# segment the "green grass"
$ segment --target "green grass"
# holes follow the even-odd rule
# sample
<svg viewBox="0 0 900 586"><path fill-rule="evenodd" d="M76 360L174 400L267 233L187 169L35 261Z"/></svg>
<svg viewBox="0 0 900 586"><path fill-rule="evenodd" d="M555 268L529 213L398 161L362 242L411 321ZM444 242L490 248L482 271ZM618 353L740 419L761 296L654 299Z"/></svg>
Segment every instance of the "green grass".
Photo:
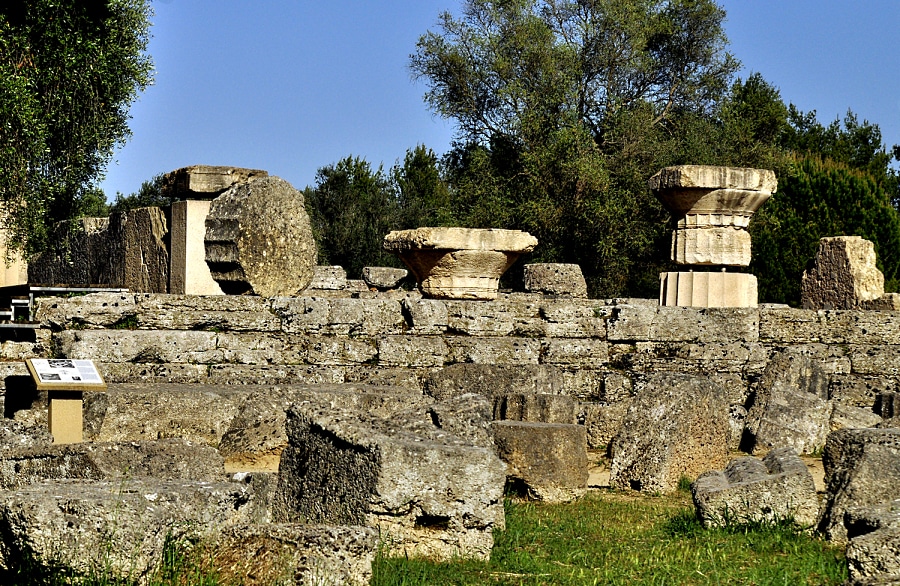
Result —
<svg viewBox="0 0 900 586"><path fill-rule="evenodd" d="M609 492L591 494L579 502L565 505L544 505L507 501L507 530L495 533L495 545L490 562L462 561L440 563L379 556L374 566L373 586L495 584L524 585L724 585L839 585L847 578L847 567L841 552L816 539L796 532L789 526L738 525L723 529L705 530L697 521L685 493L669 497L636 497Z"/></svg>

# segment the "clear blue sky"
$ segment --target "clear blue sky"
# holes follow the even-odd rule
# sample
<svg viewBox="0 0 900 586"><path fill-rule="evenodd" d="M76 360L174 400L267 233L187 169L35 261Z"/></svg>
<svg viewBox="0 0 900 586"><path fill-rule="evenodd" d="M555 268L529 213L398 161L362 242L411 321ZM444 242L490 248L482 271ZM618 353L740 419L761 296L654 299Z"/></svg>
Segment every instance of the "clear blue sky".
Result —
<svg viewBox="0 0 900 586"><path fill-rule="evenodd" d="M156 80L131 108L133 138L116 153L102 186L111 200L116 192L130 193L155 174L194 164L231 165L265 169L301 188L314 183L316 169L352 154L389 168L414 145L424 144L441 154L449 148L453 125L432 115L421 99L426 86L412 81L406 64L419 36L429 29L436 30L437 15L443 11L458 12L458 0L155 0L150 52L155 62ZM782 98L806 111L816 110L820 121L828 122L852 109L861 118L880 124L887 146L900 142L900 52L896 41L900 23L900 0L719 0L728 12L726 28L734 55L743 62L742 78L756 70L781 90Z"/></svg>

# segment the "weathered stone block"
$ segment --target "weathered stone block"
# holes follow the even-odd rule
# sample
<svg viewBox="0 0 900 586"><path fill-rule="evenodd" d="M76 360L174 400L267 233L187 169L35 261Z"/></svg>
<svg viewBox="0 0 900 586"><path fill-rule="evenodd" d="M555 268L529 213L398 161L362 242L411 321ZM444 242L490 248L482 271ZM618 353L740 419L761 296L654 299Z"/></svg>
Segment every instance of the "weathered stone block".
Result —
<svg viewBox="0 0 900 586"><path fill-rule="evenodd" d="M287 333L302 333L351 336L367 335L374 336L404 333L406 325L400 301L377 299L332 299L312 297L282 298L272 300L272 310L282 321L282 329Z"/></svg>
<svg viewBox="0 0 900 586"><path fill-rule="evenodd" d="M169 277L168 222L164 211L156 207L146 207L115 213L110 216L107 239L109 244L108 256L109 266L109 276L98 283L116 287L123 287L135 292L165 293L169 292Z"/></svg>
<svg viewBox="0 0 900 586"><path fill-rule="evenodd" d="M42 326L54 329L83 328L102 328L109 327L129 319L133 319L137 312L137 306L134 293L94 293L86 295L67 298L51 297L35 298L34 320L41 322Z"/></svg>
<svg viewBox="0 0 900 586"><path fill-rule="evenodd" d="M818 502L815 485L812 476L804 463L792 448L787 447L770 451L761 461L748 456L731 460L724 470L704 473L691 485L692 497L699 517L705 526L723 526L733 523L794 521L801 528L811 528L815 526L818 514Z"/></svg>
<svg viewBox="0 0 900 586"><path fill-rule="evenodd" d="M347 279L346 270L340 266L313 266L313 276L311 281L307 288L308 294L312 294L316 290L342 290L346 288L347 284Z"/></svg>
<svg viewBox="0 0 900 586"><path fill-rule="evenodd" d="M423 299L403 299L402 304L403 312L406 316L411 333L420 334L442 334L447 331L449 316L446 302L441 300Z"/></svg>
<svg viewBox="0 0 900 586"><path fill-rule="evenodd" d="M265 177L238 184L213 200L207 217L205 242L206 260L213 278L226 294L254 293L264 297L293 295L305 288L311 281L317 253L302 193L292 187L288 182L276 177Z"/></svg>
<svg viewBox="0 0 900 586"><path fill-rule="evenodd" d="M756 389L756 395L749 410L746 427L747 433L745 450L755 454L764 454L770 449L789 446L799 453L811 453L822 449L830 429L830 421L833 405L828 400L828 377L819 363L807 357L787 352L779 354L772 359Z"/></svg>
<svg viewBox="0 0 900 586"><path fill-rule="evenodd" d="M846 523L852 530L846 552L851 581L864 584L889 585L900 577L900 500L893 500L883 503L851 509L846 514Z"/></svg>
<svg viewBox="0 0 900 586"><path fill-rule="evenodd" d="M554 295L569 296L577 298L587 298L587 289L585 280L580 266L576 264L548 263L537 263L524 265L524 286L526 291Z"/></svg>
<svg viewBox="0 0 900 586"><path fill-rule="evenodd" d="M0 542L0 566L12 571L49 572L67 571L77 575L93 573L145 583L161 562L165 544L187 543L193 540L211 537L226 526L242 522L250 495L244 486L228 482L164 481L146 478L114 481L86 481L68 480L52 481L0 493L0 529L5 537Z"/></svg>
<svg viewBox="0 0 900 586"><path fill-rule="evenodd" d="M373 340L357 338L348 338L332 336L310 336L308 342L307 359L311 364L324 365L341 365L360 364L375 361L378 351Z"/></svg>
<svg viewBox="0 0 900 586"><path fill-rule="evenodd" d="M576 406L573 398L563 395L556 395L513 392L499 395L495 395L493 403L493 419L498 420L507 420L542 423L576 424Z"/></svg>
<svg viewBox="0 0 900 586"><path fill-rule="evenodd" d="M586 432L588 448L605 448L620 431L629 407L629 401L624 400L610 404L586 403L581 403L581 416Z"/></svg>
<svg viewBox="0 0 900 586"><path fill-rule="evenodd" d="M515 298L511 296L503 295L491 303L485 303L474 301L446 301L448 330L453 333L474 336L505 336L517 333L520 328L532 326L533 322L538 322L539 306L535 300Z"/></svg>
<svg viewBox="0 0 900 586"><path fill-rule="evenodd" d="M194 165L187 167L181 168L166 174L163 178L162 185L163 194L173 199L211 199L237 184L246 182L252 179L268 176L268 172L263 170L224 166Z"/></svg>
<svg viewBox="0 0 900 586"><path fill-rule="evenodd" d="M671 258L676 264L685 265L708 265L749 266L751 258L751 238L749 232L744 229L733 226L723 226L683 227L679 226L672 234L672 245Z"/></svg>
<svg viewBox="0 0 900 586"><path fill-rule="evenodd" d="M876 300L884 294L884 275L876 268L876 257L873 243L858 236L840 236L820 239L819 246L812 268L804 273L801 285L801 298L802 306L807 309L854 309L864 302Z"/></svg>
<svg viewBox="0 0 900 586"><path fill-rule="evenodd" d="M454 364L427 375L424 383L425 393L439 400L467 393L477 393L492 398L499 394L511 392L523 392L545 394L560 394L562 379L560 372L552 367L533 365L518 366L489 364Z"/></svg>
<svg viewBox="0 0 900 586"><path fill-rule="evenodd" d="M101 362L195 363L211 363L223 361L223 352L217 348L217 334L213 332L193 331L172 331L158 330L150 331L128 330L69 330L53 335L60 357L80 359L91 359Z"/></svg>
<svg viewBox="0 0 900 586"><path fill-rule="evenodd" d="M593 368L608 362L608 345L605 340L593 339L548 339L543 346L540 359L540 363L563 366L575 366Z"/></svg>
<svg viewBox="0 0 900 586"><path fill-rule="evenodd" d="M211 550L211 564L218 569L218 577L227 583L241 583L251 579L257 584L277 584L288 578L291 583L305 586L330 585L366 586L371 582L372 566L378 544L377 533L373 528L359 527L345 527L293 523L285 524L245 525L225 529L217 538Z"/></svg>
<svg viewBox="0 0 900 586"><path fill-rule="evenodd" d="M231 296L227 297L208 295L162 295L148 294L136 296L137 310L136 320L139 328L144 329L199 330L257 332L276 332L281 330L281 321L270 309L269 300L250 296Z"/></svg>
<svg viewBox="0 0 900 586"><path fill-rule="evenodd" d="M615 488L667 493L675 490L681 477L695 478L701 474L725 463L728 449L728 405L724 398L724 392L708 378L674 374L663 373L654 376L635 397L629 407L620 431L613 440L610 449L611 456L610 485Z"/></svg>
<svg viewBox="0 0 900 586"><path fill-rule="evenodd" d="M68 222L59 222L53 229L53 235L49 240L57 245L32 257L27 268L27 282L31 284L55 285L66 284L74 285L109 284L110 263L108 230L109 226L109 218L81 218L72 225Z"/></svg>
<svg viewBox="0 0 900 586"><path fill-rule="evenodd" d="M537 364L540 358L541 344L539 340L524 338L479 338L456 336L449 336L444 338L449 350L449 361L455 363L464 363L469 362L478 364L517 365Z"/></svg>
<svg viewBox="0 0 900 586"><path fill-rule="evenodd" d="M493 543L492 530L504 526L502 503L505 467L490 448L475 446L433 427L429 431L422 423L414 423L415 431L406 431L402 420L396 417L388 421L346 411L294 408L288 412L288 446L282 454L276 498L275 520L377 526L383 537L393 543L399 553L443 559L458 557L488 558Z"/></svg>
<svg viewBox="0 0 900 586"><path fill-rule="evenodd" d="M758 338L759 315L757 309L721 308L697 309L669 307L620 306L613 309L612 316L608 322L608 338L609 342L644 341L669 342L755 342Z"/></svg>
<svg viewBox="0 0 900 586"><path fill-rule="evenodd" d="M523 490L528 497L547 502L567 502L584 495L587 489L588 467L585 430L583 426L569 424L541 423L518 421L495 421L492 425L495 443L500 457L507 465L507 483Z"/></svg>
<svg viewBox="0 0 900 586"><path fill-rule="evenodd" d="M843 545L852 535L853 528L847 525L847 513L854 509L884 503L900 498L900 429L891 428L887 429L842 429L829 434L823 455L823 463L827 485L825 504L818 528L830 540Z"/></svg>
<svg viewBox="0 0 900 586"><path fill-rule="evenodd" d="M379 364L387 366L414 367L443 367L449 351L446 342L440 336L420 336L388 336L378 340L378 358Z"/></svg>
<svg viewBox="0 0 900 586"><path fill-rule="evenodd" d="M362 274L363 280L367 286L380 290L397 289L407 277L409 273L406 269L402 269L389 267L364 267Z"/></svg>

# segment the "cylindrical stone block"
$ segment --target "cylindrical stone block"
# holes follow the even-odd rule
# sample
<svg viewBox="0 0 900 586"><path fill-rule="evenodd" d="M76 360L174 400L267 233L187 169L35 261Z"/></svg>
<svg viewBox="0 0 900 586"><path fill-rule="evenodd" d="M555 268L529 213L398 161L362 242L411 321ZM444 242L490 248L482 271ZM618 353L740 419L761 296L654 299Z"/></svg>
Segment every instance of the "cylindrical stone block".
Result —
<svg viewBox="0 0 900 586"><path fill-rule="evenodd" d="M723 272L666 272L661 274L660 298L659 302L661 306L720 307L756 307L758 303L758 286L756 276L746 273L731 273Z"/></svg>
<svg viewBox="0 0 900 586"><path fill-rule="evenodd" d="M745 229L732 227L706 227L702 228L680 228L673 231L671 258L676 264L691 265L705 265L748 266L751 258L751 236Z"/></svg>

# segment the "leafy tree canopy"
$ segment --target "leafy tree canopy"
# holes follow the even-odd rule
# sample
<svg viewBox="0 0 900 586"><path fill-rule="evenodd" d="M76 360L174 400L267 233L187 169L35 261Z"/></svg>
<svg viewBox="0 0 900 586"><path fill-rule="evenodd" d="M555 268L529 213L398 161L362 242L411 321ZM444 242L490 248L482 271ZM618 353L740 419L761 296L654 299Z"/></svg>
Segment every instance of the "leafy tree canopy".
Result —
<svg viewBox="0 0 900 586"><path fill-rule="evenodd" d="M129 138L128 109L135 97L152 82L152 62L145 52L149 38L150 8L148 0L30 0L26 2L6 2L0 9L0 198L5 206L0 222L7 230L11 246L30 252L43 248L51 224L97 211L96 183L101 177L115 147Z"/></svg>

